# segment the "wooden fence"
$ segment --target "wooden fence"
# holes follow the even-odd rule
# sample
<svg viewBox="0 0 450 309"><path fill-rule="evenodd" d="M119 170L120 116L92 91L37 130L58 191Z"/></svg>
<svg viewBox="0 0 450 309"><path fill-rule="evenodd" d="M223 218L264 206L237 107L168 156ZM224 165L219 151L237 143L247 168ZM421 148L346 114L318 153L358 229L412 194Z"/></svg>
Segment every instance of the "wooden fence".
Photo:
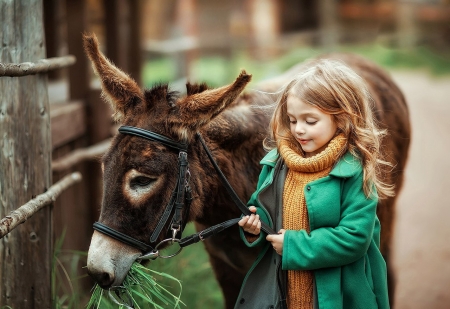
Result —
<svg viewBox="0 0 450 309"><path fill-rule="evenodd" d="M139 43L139 1L95 1L95 5L101 3L101 21L90 15L92 2L87 0L76 1L66 0L47 1L39 0L0 0L1 32L0 63L0 220L0 257L0 307L6 305L14 308L52 308L52 280L53 242L66 231L62 249L87 251L92 230L92 224L98 217L101 199L101 172L98 159L108 146L113 126L109 106L102 102L100 84L91 81L92 72L82 49L82 33L93 30L103 33L110 59L130 72L138 80L141 65ZM65 177L78 170L84 177L83 182L67 188L80 179L79 174ZM92 287L91 279L85 279L85 291ZM79 264L80 275L86 272ZM54 202L51 207L41 207ZM41 208L34 216L29 215ZM60 29L68 30L63 35ZM26 223L15 227L27 219Z"/></svg>

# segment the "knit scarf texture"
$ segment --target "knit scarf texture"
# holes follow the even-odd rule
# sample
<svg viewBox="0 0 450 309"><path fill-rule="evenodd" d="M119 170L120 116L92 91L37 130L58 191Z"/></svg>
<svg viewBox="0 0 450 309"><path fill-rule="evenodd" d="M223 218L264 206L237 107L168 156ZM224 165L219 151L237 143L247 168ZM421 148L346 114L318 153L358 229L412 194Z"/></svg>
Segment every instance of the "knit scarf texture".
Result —
<svg viewBox="0 0 450 309"><path fill-rule="evenodd" d="M334 165L342 154L346 143L346 139L342 133L333 138L325 149L314 156L307 158L303 157L300 150L297 145L293 145L287 141L280 141L279 148L279 152L288 168L286 179L284 184L283 201L283 228L287 230L305 230L310 234L308 212L304 194L305 187L308 183L328 175ZM297 270L287 270L287 303L289 309L312 309L314 301L313 296L314 280L313 271Z"/></svg>

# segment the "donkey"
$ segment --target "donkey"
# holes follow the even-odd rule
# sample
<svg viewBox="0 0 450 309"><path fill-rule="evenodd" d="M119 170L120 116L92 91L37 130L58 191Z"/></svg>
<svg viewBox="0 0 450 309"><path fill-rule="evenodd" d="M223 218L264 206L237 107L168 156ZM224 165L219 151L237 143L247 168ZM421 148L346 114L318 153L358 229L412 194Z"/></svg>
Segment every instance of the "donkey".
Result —
<svg viewBox="0 0 450 309"><path fill-rule="evenodd" d="M100 51L96 35L85 35L84 40L85 50L101 80L104 97L109 100L113 108L115 119L122 124L151 131L187 145L187 152L190 176L188 181L192 191L192 200L189 213L182 211L183 223L194 221L197 229L202 230L226 220L239 217L240 212L225 191L195 133L200 132L220 168L242 200L247 200L255 188L260 169L259 162L265 153L261 142L266 136L270 115L262 109L253 109L255 105L266 106L271 103L268 97L257 91L241 94L252 77L243 70L233 83L216 89L208 89L205 84L187 84L187 93L184 97L170 90L166 84L157 85L149 90L142 91L135 81L108 61ZM147 244L177 185L178 152L163 144L132 135L118 134L113 140L109 149L102 158L103 182L103 197L99 222L119 232ZM402 94L389 77L381 69L359 57L342 55L338 56L363 76L368 83L376 104L375 112L382 125L390 130L384 146L388 152L386 159L395 163L394 170L388 175L399 191L401 186L410 137L408 110ZM223 292L226 308L233 307L245 275L255 258L259 249L248 249L239 238L237 225L203 241L216 277ZM106 288L120 285L132 265L144 252L100 232L94 230L88 254L88 272L101 287ZM394 198L380 203L379 213L384 231L382 246L388 259L392 229ZM260 85L260 90L275 91L286 83L292 75L303 68L301 64L278 78ZM162 232L156 241L162 241L166 236ZM163 230L170 229L168 222Z"/></svg>

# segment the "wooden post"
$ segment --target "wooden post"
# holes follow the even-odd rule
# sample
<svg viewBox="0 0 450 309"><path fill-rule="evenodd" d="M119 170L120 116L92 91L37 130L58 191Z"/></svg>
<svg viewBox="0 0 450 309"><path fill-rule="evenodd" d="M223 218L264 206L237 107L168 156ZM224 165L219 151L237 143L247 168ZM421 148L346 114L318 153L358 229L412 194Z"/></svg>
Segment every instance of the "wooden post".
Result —
<svg viewBox="0 0 450 309"><path fill-rule="evenodd" d="M105 12L106 56L118 67L129 74L139 84L141 79L140 74L142 63L140 39L141 40L140 30L141 14L141 7L140 0L103 0Z"/></svg>
<svg viewBox="0 0 450 309"><path fill-rule="evenodd" d="M142 53L142 49L141 42L142 37L141 33L142 11L143 4L141 0L132 0L128 2L129 8L129 14L128 18L129 24L129 36L130 40L128 44L128 73L136 80L138 84L141 84Z"/></svg>
<svg viewBox="0 0 450 309"><path fill-rule="evenodd" d="M397 4L397 33L398 43L399 47L407 49L412 48L416 45L417 39L417 30L415 18L415 14L416 6L414 2L400 1Z"/></svg>
<svg viewBox="0 0 450 309"><path fill-rule="evenodd" d="M280 5L279 1L273 0L249 0L251 27L252 29L255 47L255 54L259 59L272 58L278 53L278 42L280 31L280 17L279 15Z"/></svg>
<svg viewBox="0 0 450 309"><path fill-rule="evenodd" d="M87 27L86 17L87 15L87 0L79 0L75 1L71 0L66 0L67 32L69 53L75 56L77 60L77 65L73 66L69 69L70 91L70 98L73 100L85 100L88 94L90 75L89 76L90 68L83 49L82 38L82 34L86 31Z"/></svg>
<svg viewBox="0 0 450 309"><path fill-rule="evenodd" d="M37 75L18 77L0 77L0 218L5 216L34 197L46 191L51 186L51 146L49 109L46 73ZM0 305L15 308L51 308L52 215L51 207L44 207L25 223L0 240ZM0 48L0 62L11 63L33 62L46 57L43 23L43 7L42 0L0 0L0 21L2 28L0 32L0 40L3 44Z"/></svg>
<svg viewBox="0 0 450 309"><path fill-rule="evenodd" d="M335 49L339 41L339 24L337 16L338 3L334 0L319 0L318 3L320 30L320 39L322 46L329 50Z"/></svg>
<svg viewBox="0 0 450 309"><path fill-rule="evenodd" d="M183 37L194 38L198 38L197 22L197 18L198 14L197 9L197 0L178 0L175 5L175 22L176 26L179 30L179 34ZM191 65L197 56L198 52L197 48L193 49L184 50L174 54L176 66L178 72L177 77L185 78L185 77L189 80L192 76L191 69Z"/></svg>

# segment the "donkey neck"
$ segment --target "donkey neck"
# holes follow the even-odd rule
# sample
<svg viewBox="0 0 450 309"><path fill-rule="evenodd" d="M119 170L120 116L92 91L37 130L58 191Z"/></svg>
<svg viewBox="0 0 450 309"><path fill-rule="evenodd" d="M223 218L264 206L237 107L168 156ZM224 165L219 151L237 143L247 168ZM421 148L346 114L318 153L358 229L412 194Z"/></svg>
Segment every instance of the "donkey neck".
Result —
<svg viewBox="0 0 450 309"><path fill-rule="evenodd" d="M202 133L213 156L224 174L241 199L245 202L255 189L258 176L260 171L258 162L264 155L262 143L268 120L265 116L251 111L248 105L238 105L217 117ZM192 219L204 225L209 226L225 220L237 217L241 214L226 192L200 143L196 142L191 151L193 160L190 168L192 176L192 187L194 195L194 201L192 205Z"/></svg>

